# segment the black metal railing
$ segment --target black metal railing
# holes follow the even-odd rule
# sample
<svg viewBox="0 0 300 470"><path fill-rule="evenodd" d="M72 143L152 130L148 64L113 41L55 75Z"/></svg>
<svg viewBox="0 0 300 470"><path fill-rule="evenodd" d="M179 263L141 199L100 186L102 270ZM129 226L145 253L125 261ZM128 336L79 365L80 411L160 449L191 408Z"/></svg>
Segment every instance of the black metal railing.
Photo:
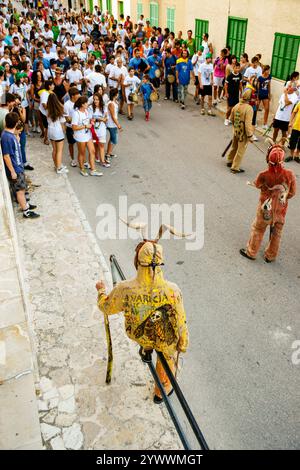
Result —
<svg viewBox="0 0 300 470"><path fill-rule="evenodd" d="M172 385L174 391L177 397L183 411L189 423L193 433L199 444L202 450L210 450L196 420L185 398L183 393L166 360L162 352L156 351L156 353ZM151 358L147 363L154 380L160 391L168 412L185 450L191 450L191 446L186 436L181 423L168 396L165 391L157 373ZM118 276L122 280L126 279L124 274L115 256L116 255L110 255L110 263L113 283L114 287L117 283Z"/></svg>

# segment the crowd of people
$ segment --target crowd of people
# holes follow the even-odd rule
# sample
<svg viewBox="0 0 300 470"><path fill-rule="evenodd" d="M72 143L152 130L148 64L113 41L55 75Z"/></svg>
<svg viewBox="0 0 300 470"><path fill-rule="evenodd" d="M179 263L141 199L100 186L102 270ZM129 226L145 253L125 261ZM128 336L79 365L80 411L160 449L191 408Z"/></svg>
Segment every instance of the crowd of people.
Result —
<svg viewBox="0 0 300 470"><path fill-rule="evenodd" d="M195 85L194 102L200 106L200 114L205 116L207 100L207 115L215 116L214 107L223 99L227 101L227 111L224 125L233 123L233 108L238 104L244 89L251 88L251 97L249 103L253 110L251 141L257 139L254 133L257 115L261 105L264 110L264 126L267 130L271 95L271 83L270 66L261 64L262 57L259 53L249 61L246 52L239 58L232 54L229 45L217 55L207 33L203 34L201 45L197 47L191 30L187 31L186 39L181 31L176 34L168 29L153 26L141 16L135 25L129 16L117 19L95 6L93 13L88 13L82 4L78 12L69 11L56 1L23 1L17 9L9 0L3 0L0 15L0 119L1 143L7 174L25 217L38 217L28 200L24 171L34 170L26 156L26 138L39 134L44 144L51 145L54 167L58 175L70 171L63 163L63 154L66 136L71 167L78 167L82 176L103 176L104 169L108 169L116 155L115 150L121 130L120 115L126 115L130 122L135 118L134 110L137 103L142 103L145 111L145 120L149 121L153 101L157 100L164 89L166 101L172 99L184 111L189 84ZM299 163L300 107L300 91L299 74L295 71L286 84L273 125L275 141L280 129L284 137L290 132L289 125L293 126L290 157Z"/></svg>

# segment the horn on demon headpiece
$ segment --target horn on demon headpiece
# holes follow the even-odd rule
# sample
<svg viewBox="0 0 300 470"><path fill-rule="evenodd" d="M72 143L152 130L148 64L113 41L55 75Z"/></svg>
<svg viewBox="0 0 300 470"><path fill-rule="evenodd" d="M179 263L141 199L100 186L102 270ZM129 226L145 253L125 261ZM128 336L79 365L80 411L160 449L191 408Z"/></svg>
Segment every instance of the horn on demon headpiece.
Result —
<svg viewBox="0 0 300 470"><path fill-rule="evenodd" d="M158 242L167 230L174 235L183 238L193 235L191 234L187 234L176 231L174 227L166 224L162 224L159 229L157 235L154 240L150 240L146 238L146 234L147 224L142 222L128 222L121 218L120 218L127 226L136 230L140 231L143 238L143 241L138 244L135 251L136 251L135 255L134 264L137 270L139 265L143 267L152 267L155 274L155 268L164 264L163 261L163 251L162 247Z"/></svg>

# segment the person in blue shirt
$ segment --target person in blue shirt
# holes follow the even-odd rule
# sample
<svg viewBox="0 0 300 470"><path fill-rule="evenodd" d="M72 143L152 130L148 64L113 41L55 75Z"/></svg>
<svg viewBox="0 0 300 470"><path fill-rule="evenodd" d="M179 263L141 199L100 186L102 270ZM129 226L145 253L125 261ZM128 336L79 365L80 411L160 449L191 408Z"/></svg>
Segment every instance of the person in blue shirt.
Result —
<svg viewBox="0 0 300 470"><path fill-rule="evenodd" d="M147 57L147 61L150 67L149 74L150 80L153 85L155 88L159 88L160 84L160 69L162 62L161 57L159 51L159 49L154 49L153 53L154 54Z"/></svg>
<svg viewBox="0 0 300 470"><path fill-rule="evenodd" d="M174 102L178 102L178 94L177 83L175 77L176 65L177 57L172 54L171 49L167 49L166 52L166 56L164 60L165 79L166 89L166 93L165 100L169 100L170 98L171 93L171 89L172 87L173 100Z"/></svg>
<svg viewBox="0 0 300 470"><path fill-rule="evenodd" d="M146 59L140 57L140 51L137 47L134 51L134 57L130 60L129 65L129 67L133 67L137 72L140 79L141 79L144 73L147 73L150 68L150 67Z"/></svg>
<svg viewBox="0 0 300 470"><path fill-rule="evenodd" d="M185 100L187 93L188 86L190 82L191 74L194 79L193 65L189 58L189 54L187 50L183 50L181 54L181 58L178 59L176 65L176 79L178 87L178 91L179 101L181 105L181 109L185 109Z"/></svg>
<svg viewBox="0 0 300 470"><path fill-rule="evenodd" d="M50 62L46 59L43 56L43 51L42 49L38 49L37 54L37 58L34 60L33 65L33 71L36 71L38 67L38 63L41 62L43 63L45 69L48 69L50 66Z"/></svg>
<svg viewBox="0 0 300 470"><path fill-rule="evenodd" d="M143 97L143 105L145 112L145 120L149 122L150 116L150 110L152 107L152 102L150 98L152 91L156 91L154 87L150 81L149 76L148 74L145 74L142 79L142 83L139 88L142 93Z"/></svg>
<svg viewBox="0 0 300 470"><path fill-rule="evenodd" d="M37 207L30 204L26 201L25 191L26 189L26 185L20 145L18 138L14 133L18 134L17 128L19 121L19 114L12 112L8 112L5 117L5 128L1 135L1 148L7 176L12 190L23 212L23 218L36 218L40 215L32 211Z"/></svg>

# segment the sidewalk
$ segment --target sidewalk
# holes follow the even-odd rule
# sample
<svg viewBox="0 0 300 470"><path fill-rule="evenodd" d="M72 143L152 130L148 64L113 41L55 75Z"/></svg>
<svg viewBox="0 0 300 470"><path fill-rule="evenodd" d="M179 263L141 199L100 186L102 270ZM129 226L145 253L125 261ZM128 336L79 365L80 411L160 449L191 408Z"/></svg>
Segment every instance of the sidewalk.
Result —
<svg viewBox="0 0 300 470"><path fill-rule="evenodd" d="M95 281L104 276L109 284L110 276L104 259L67 178L54 172L50 147L44 146L36 136L28 141L28 156L36 170L28 175L42 187L35 188L31 201L37 204L41 218L36 220L24 220L20 214L16 214L18 235L23 253L32 311L40 381L40 394L38 402L42 436L46 449L181 449L180 442L163 406L154 405L152 401L152 384L148 370L139 359L138 347L125 336L122 315L110 317L114 357L112 385L105 385L106 361L106 339L102 314L97 310ZM82 184L89 184L85 179Z"/></svg>
<svg viewBox="0 0 300 470"><path fill-rule="evenodd" d="M0 165L0 411L0 449L18 450L41 449L42 447L35 390L36 372L34 368L35 362L35 354L31 339L30 310L27 303L23 274L21 264L13 210L11 204L9 190L4 172L4 168L1 154Z"/></svg>

